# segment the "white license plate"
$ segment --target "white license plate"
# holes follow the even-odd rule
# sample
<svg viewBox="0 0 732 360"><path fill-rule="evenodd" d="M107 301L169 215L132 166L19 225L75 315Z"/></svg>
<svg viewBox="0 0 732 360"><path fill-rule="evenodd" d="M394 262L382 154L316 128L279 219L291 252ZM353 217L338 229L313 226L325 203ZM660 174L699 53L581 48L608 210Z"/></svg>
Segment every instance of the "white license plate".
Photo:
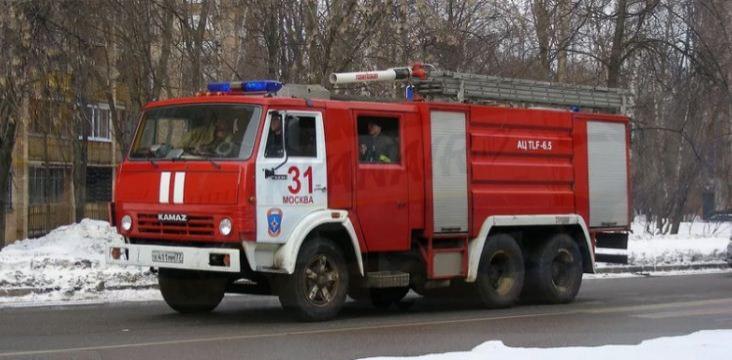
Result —
<svg viewBox="0 0 732 360"><path fill-rule="evenodd" d="M152 261L158 263L173 263L182 264L184 257L182 252L172 251L168 251L152 250Z"/></svg>

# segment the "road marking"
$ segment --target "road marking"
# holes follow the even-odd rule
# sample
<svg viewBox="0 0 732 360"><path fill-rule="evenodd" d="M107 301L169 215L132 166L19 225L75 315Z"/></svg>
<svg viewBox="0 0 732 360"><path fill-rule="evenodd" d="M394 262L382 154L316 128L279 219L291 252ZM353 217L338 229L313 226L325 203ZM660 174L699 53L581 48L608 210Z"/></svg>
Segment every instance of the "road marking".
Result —
<svg viewBox="0 0 732 360"><path fill-rule="evenodd" d="M171 345L193 344L198 343L256 339L289 336L311 335L372 330L441 325L447 325L467 323L541 317L583 314L597 314L631 312L700 306L707 305L732 304L732 298L716 299L647 305L610 307L602 309L579 309L564 311L513 315L481 317L477 318L424 321L405 323L382 324L311 330L296 330L257 334L248 334L214 337L185 339L97 346L9 352L0 353L0 357L13 357L77 352L111 350L144 347Z"/></svg>
<svg viewBox="0 0 732 360"><path fill-rule="evenodd" d="M693 309L677 311L668 311L655 313L635 315L634 317L650 319L661 319L696 316L719 315L728 315L732 314L732 307L728 306L721 307L702 309Z"/></svg>
<svg viewBox="0 0 732 360"><path fill-rule="evenodd" d="M724 298L722 299L714 299L693 301L666 303L658 304L636 305L618 307L601 309L588 309L583 312L587 313L598 314L606 313L625 312L653 311L671 308L700 306L711 305L728 304L732 305L732 298Z"/></svg>

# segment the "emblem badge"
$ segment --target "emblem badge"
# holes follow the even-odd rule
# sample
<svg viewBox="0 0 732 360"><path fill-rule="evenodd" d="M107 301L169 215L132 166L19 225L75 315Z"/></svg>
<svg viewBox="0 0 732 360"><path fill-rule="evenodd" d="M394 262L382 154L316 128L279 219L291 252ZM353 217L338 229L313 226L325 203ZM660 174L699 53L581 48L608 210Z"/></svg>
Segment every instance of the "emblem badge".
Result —
<svg viewBox="0 0 732 360"><path fill-rule="evenodd" d="M283 217L282 210L278 208L272 208L267 211L268 234L272 237L276 237L280 235L281 229L281 225Z"/></svg>
<svg viewBox="0 0 732 360"><path fill-rule="evenodd" d="M162 223L186 223L187 221L187 215L185 214L162 213L161 213L160 212L157 216L158 221Z"/></svg>

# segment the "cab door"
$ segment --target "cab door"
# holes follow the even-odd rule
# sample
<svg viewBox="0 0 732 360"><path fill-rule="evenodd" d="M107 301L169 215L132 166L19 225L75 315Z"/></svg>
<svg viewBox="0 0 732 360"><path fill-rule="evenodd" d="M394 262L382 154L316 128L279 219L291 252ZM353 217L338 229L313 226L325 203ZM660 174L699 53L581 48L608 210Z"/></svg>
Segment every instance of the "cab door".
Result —
<svg viewBox="0 0 732 360"><path fill-rule="evenodd" d="M311 111L276 111L282 117L282 139L278 142L283 145L282 151L271 151L267 151L267 145L270 137L277 136L271 129L274 110L267 114L264 131L261 137L256 166L256 183L257 241L268 243L284 243L291 234L294 227L309 213L327 208L327 175L323 119L321 112Z"/></svg>
<svg viewBox="0 0 732 360"><path fill-rule="evenodd" d="M371 251L402 251L410 248L409 231L409 204L408 179L404 156L404 128L403 117L399 114L373 113L356 113L357 143L359 156L356 168L355 207L367 248ZM379 132L370 127L372 122L380 127ZM379 145L374 149L370 149L376 141ZM383 136L383 140L374 140Z"/></svg>

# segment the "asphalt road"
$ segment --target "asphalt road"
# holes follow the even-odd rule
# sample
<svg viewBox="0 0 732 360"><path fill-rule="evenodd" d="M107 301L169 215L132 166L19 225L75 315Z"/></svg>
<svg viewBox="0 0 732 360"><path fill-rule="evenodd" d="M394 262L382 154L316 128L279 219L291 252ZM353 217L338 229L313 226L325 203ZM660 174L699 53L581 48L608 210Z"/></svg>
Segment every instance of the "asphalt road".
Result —
<svg viewBox="0 0 732 360"><path fill-rule="evenodd" d="M184 316L175 313L160 302L0 309L0 358L65 359L239 359L347 359L384 355L417 355L429 353L468 350L487 340L501 340L509 346L542 347L618 344L636 344L643 340L663 336L682 335L705 329L732 329L732 272L700 275L586 280L576 302L568 305L526 305L500 310L486 310L464 302L413 298L413 306L407 310L394 309L382 311L350 302L337 320L323 323L298 323L284 315L275 297L229 296L213 314Z"/></svg>

